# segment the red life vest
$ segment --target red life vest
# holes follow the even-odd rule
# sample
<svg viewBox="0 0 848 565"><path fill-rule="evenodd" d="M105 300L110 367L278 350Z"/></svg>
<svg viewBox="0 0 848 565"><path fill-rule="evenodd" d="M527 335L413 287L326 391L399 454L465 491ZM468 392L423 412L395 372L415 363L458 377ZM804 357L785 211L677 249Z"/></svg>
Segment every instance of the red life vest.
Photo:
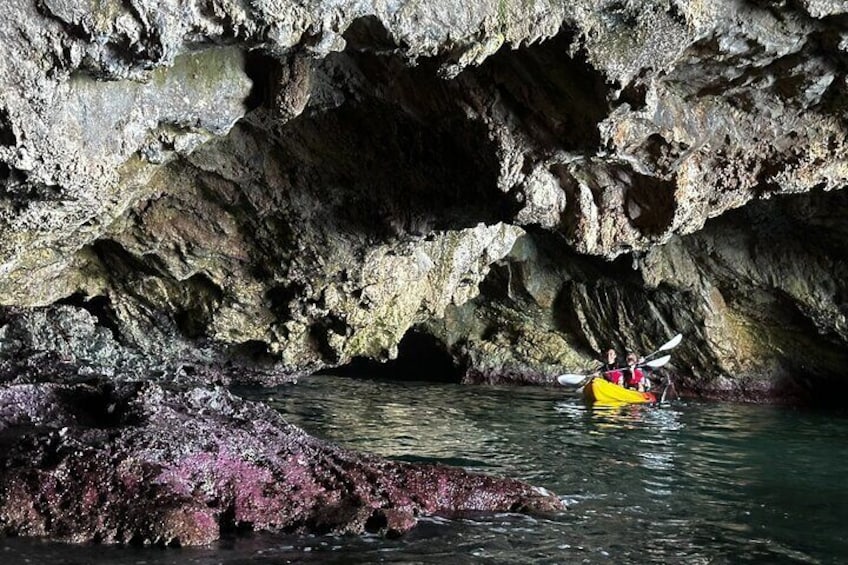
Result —
<svg viewBox="0 0 848 565"><path fill-rule="evenodd" d="M642 370L636 367L629 371L629 378L626 385L633 388L637 388L644 378L644 375Z"/></svg>
<svg viewBox="0 0 848 565"><path fill-rule="evenodd" d="M605 379L611 382L620 386L624 386L624 377L622 372L617 370L609 371L604 373Z"/></svg>

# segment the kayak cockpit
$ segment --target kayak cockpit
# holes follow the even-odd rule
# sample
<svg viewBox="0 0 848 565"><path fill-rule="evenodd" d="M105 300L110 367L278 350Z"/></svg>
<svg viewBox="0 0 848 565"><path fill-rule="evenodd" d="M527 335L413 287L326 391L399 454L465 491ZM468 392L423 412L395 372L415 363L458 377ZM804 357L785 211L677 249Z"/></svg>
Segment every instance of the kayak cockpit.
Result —
<svg viewBox="0 0 848 565"><path fill-rule="evenodd" d="M656 395L650 392L642 392L625 388L601 378L595 377L583 389L584 398L589 404L614 405L657 403Z"/></svg>

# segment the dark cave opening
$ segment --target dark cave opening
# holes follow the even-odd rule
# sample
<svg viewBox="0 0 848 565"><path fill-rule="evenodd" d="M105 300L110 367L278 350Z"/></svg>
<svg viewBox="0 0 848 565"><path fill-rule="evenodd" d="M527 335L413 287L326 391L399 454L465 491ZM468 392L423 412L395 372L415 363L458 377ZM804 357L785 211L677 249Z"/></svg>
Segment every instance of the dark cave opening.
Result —
<svg viewBox="0 0 848 565"><path fill-rule="evenodd" d="M261 340L249 340L242 342L227 346L226 351L227 360L226 365L227 368L235 367L239 368L248 367L255 369L272 371L275 364L278 360L276 356L270 351L268 343Z"/></svg>
<svg viewBox="0 0 848 565"><path fill-rule="evenodd" d="M613 88L607 84L605 76L588 62L587 54L582 49L574 50L574 33L565 26L558 34L548 40L514 50L505 45L477 69L471 68L464 72L474 77L484 88L497 90L498 94L526 131L544 150L556 151L560 150L584 152L592 155L600 148L601 140L598 124L609 114Z"/></svg>
<svg viewBox="0 0 848 565"><path fill-rule="evenodd" d="M105 430L128 426L134 426L142 423L144 416L136 411L132 405L131 400L138 392L142 386L139 382L116 383L94 380L92 389L57 390L57 394L73 415L77 425Z"/></svg>
<svg viewBox="0 0 848 565"><path fill-rule="evenodd" d="M100 326L104 327L110 330L114 339L119 343L123 343L122 332L120 328L118 317L112 306L111 302L108 296L101 295L90 297L83 293L78 292L56 302L57 305L69 305L84 309L94 316Z"/></svg>
<svg viewBox="0 0 848 565"><path fill-rule="evenodd" d="M4 108L0 108L0 145L8 147L13 147L17 145L17 139L10 120L8 111Z"/></svg>
<svg viewBox="0 0 848 565"><path fill-rule="evenodd" d="M664 180L640 174L634 171L630 173L632 181L625 197L625 213L634 226L647 235L660 235L667 232L671 226L677 206L675 198L676 182L669 180Z"/></svg>
<svg viewBox="0 0 848 565"><path fill-rule="evenodd" d="M640 78L636 78L622 88L618 96L617 103L628 104L633 111L639 111L646 107L646 102L648 87Z"/></svg>
<svg viewBox="0 0 848 565"><path fill-rule="evenodd" d="M277 95L279 84L283 74L282 65L279 60L259 49L254 49L245 54L245 72L253 83L248 96L244 101L245 109L249 112L260 107L271 108Z"/></svg>
<svg viewBox="0 0 848 565"><path fill-rule="evenodd" d="M293 120L281 131L281 148L292 168L292 176L301 180L300 184L322 192L322 205L332 210L333 220L351 232L370 234L382 240L409 234L421 236L435 230L459 229L476 226L479 222L493 223L509 219L519 205L497 188L498 166L496 151L483 124L450 114L425 120L397 106L374 99L348 104L323 114Z"/></svg>
<svg viewBox="0 0 848 565"><path fill-rule="evenodd" d="M614 89L607 83L605 75L590 64L586 51L578 45L574 30L565 25L554 36L533 44L519 46L505 45L477 66L467 66L456 78L440 79L442 65L454 61L456 54L450 53L433 57L418 57L411 67L402 55L403 46L396 41L377 17L367 16L354 21L343 34L348 44L342 58L347 58L367 82L358 93L395 103L416 115L431 118L446 114L465 114L468 109L487 115L494 107L501 106L510 114L511 126L520 128L543 152L563 150L593 154L598 150L601 140L598 124L608 116Z"/></svg>
<svg viewBox="0 0 848 565"><path fill-rule="evenodd" d="M203 272L196 273L181 281L170 273L160 257L154 253L147 253L139 256L126 249L120 242L110 239L99 239L92 244L91 249L99 260L105 272L109 273L111 285L143 309L152 313L151 321L167 326L171 324L179 336L193 340L206 337L214 312L224 299L224 290ZM91 310L105 326L111 329L120 342L121 323L130 323L115 316L107 298L103 304L101 297L95 297L93 304L101 308L92 310L92 301L86 302L84 295L75 295L67 299L70 303ZM137 284L144 279L157 279L167 291L166 296L151 298L139 293Z"/></svg>
<svg viewBox="0 0 848 565"><path fill-rule="evenodd" d="M112 277L116 279L122 279L139 278L145 276L161 276L161 271L154 263L152 255L140 258L134 255L118 242L112 239L98 239L91 244L91 249Z"/></svg>
<svg viewBox="0 0 848 565"><path fill-rule="evenodd" d="M343 229L381 239L425 235L434 230L450 230L511 220L522 207L519 196L501 186L501 144L497 131L501 118L520 129L533 146L531 161L553 151L567 150L595 154L600 144L598 125L608 114L610 90L602 74L587 62L585 54L573 53L574 34L566 28L550 40L513 50L505 46L477 67L469 67L453 79L441 78L441 58L419 57L412 66L403 56L400 48L376 17L357 19L345 33L346 49L314 64L313 99L328 100L322 89L331 88L337 102L319 109L320 104L281 125L275 133L289 174L298 188L321 192L322 204L334 210L333 217ZM494 108L507 113L500 118Z"/></svg>
<svg viewBox="0 0 848 565"><path fill-rule="evenodd" d="M190 339L202 338L207 336L208 329L211 324L213 312L221 302L223 298L223 290L203 273L197 273L183 281L177 281L176 285L180 288L183 300L174 313L174 321L181 335Z"/></svg>
<svg viewBox="0 0 848 565"><path fill-rule="evenodd" d="M348 26L343 35L346 42L346 49L354 51L368 51L378 53L391 52L399 47L382 23L376 16L368 15L356 19Z"/></svg>
<svg viewBox="0 0 848 565"><path fill-rule="evenodd" d="M406 333L398 345L398 358L381 363L367 358L356 358L346 365L334 368L322 370L317 374L329 374L352 378L369 378L385 380L391 380L460 383L465 370L455 362L443 342L431 335L413 328Z"/></svg>
<svg viewBox="0 0 848 565"><path fill-rule="evenodd" d="M296 282L291 284L278 284L273 286L266 291L265 296L268 302L271 312L276 316L278 320L287 320L291 318L291 302L304 293L305 289L304 285Z"/></svg>
<svg viewBox="0 0 848 565"><path fill-rule="evenodd" d="M12 175L12 169L4 162L0 161L0 192L6 192L6 188Z"/></svg>

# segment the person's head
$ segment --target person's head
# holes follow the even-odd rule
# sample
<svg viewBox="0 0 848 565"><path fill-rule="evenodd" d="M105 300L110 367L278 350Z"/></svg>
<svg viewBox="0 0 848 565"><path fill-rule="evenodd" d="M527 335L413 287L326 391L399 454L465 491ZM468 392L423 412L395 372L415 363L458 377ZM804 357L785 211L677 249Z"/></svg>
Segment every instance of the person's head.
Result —
<svg viewBox="0 0 848 565"><path fill-rule="evenodd" d="M628 365L633 365L637 364L638 360L638 358L636 354L631 352L627 354L626 361Z"/></svg>
<svg viewBox="0 0 848 565"><path fill-rule="evenodd" d="M611 363L615 362L616 358L616 353L614 349L611 349L607 350L606 355L607 362Z"/></svg>

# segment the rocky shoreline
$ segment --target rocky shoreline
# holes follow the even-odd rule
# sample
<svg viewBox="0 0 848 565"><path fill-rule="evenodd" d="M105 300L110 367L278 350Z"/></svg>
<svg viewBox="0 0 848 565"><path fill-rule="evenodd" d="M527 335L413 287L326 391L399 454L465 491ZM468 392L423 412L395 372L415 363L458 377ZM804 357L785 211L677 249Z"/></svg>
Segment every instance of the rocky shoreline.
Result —
<svg viewBox="0 0 848 565"><path fill-rule="evenodd" d="M268 408L240 401L215 386L278 384L320 371L374 370L394 376L462 382L550 385L557 373L589 367L604 349L649 351L679 332L686 336L668 367L681 391L703 398L805 404L832 404L848 386L848 101L848 8L843 0L753 1L626 0L454 2L124 0L23 0L6 4L0 35L0 412L3 445L0 525L6 533L103 542L204 543L233 528L402 533L420 513L558 507L556 500L515 482L470 476L447 468L393 464L326 445L287 425Z"/></svg>
<svg viewBox="0 0 848 565"><path fill-rule="evenodd" d="M6 535L27 535L76 542L188 545L206 544L228 535L256 531L296 533L374 533L397 536L413 527L420 515L456 516L466 512L557 512L565 507L553 494L518 481L478 475L439 465L406 464L346 450L315 438L287 423L268 406L238 399L221 388L196 388L174 391L152 383L93 383L71 385L43 384L8 385L0 387L0 532Z"/></svg>

